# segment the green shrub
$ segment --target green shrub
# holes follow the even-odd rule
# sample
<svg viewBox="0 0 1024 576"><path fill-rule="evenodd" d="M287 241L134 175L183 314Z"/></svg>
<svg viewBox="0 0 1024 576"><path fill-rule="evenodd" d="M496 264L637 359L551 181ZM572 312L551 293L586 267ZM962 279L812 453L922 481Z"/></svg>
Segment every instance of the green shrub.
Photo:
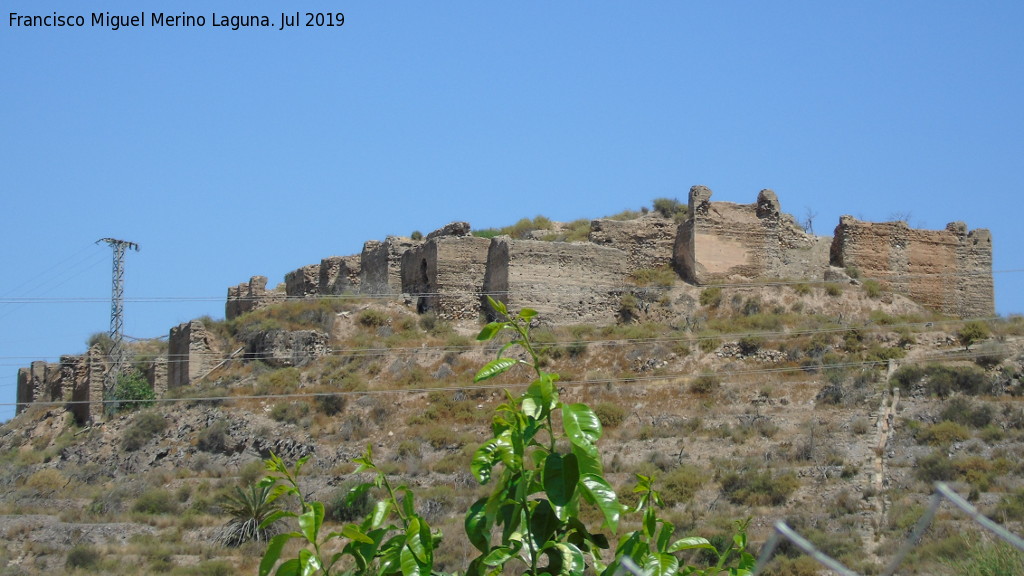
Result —
<svg viewBox="0 0 1024 576"><path fill-rule="evenodd" d="M705 482L705 476L703 470L697 466L689 464L684 464L661 477L657 482L661 494L667 506L672 506L678 503L688 503Z"/></svg>
<svg viewBox="0 0 1024 576"><path fill-rule="evenodd" d="M137 415L132 424L127 427L122 434L121 445L124 450L129 451L135 451L142 447L158 434L162 432L166 429L167 425L166 421L162 415L156 412L150 411L145 411Z"/></svg>
<svg viewBox="0 0 1024 576"><path fill-rule="evenodd" d="M756 336L743 336L738 342L739 350L742 355L752 355L757 353L763 345L763 338Z"/></svg>
<svg viewBox="0 0 1024 576"><path fill-rule="evenodd" d="M722 301L722 289L718 286L712 286L702 290L699 299L700 305L712 308L716 308L719 307Z"/></svg>
<svg viewBox="0 0 1024 576"><path fill-rule="evenodd" d="M228 434L228 423L222 420L219 420L200 431L197 437L197 447L201 450L214 453L225 452L227 448Z"/></svg>
<svg viewBox="0 0 1024 576"><path fill-rule="evenodd" d="M718 349L721 344L721 339L715 335L705 334L699 337L699 347L702 352L706 353L710 353Z"/></svg>
<svg viewBox="0 0 1024 576"><path fill-rule="evenodd" d="M996 506L992 517L1004 523L1010 521L1019 521L1024 520L1024 488L1020 488L1015 491L1002 497Z"/></svg>
<svg viewBox="0 0 1024 576"><path fill-rule="evenodd" d="M692 381L689 387L689 391L695 394L704 395L711 394L719 389L721 382L717 375L705 373L700 375Z"/></svg>
<svg viewBox="0 0 1024 576"><path fill-rule="evenodd" d="M895 372L890 380L891 384L910 391L917 385L923 385L927 392L940 398L944 398L955 392L972 395L987 394L993 390L993 383L982 370L972 366L947 366L936 364L930 364L925 366L913 365L907 365L902 367Z"/></svg>
<svg viewBox="0 0 1024 576"><path fill-rule="evenodd" d="M360 313L357 318L357 322L364 327L373 328L378 328L387 325L390 320L389 316L384 312L380 310L372 308L368 308Z"/></svg>
<svg viewBox="0 0 1024 576"><path fill-rule="evenodd" d="M262 525L273 514L281 508L272 496L272 486L250 484L246 490L236 487L234 493L226 496L222 504L224 512L232 517L225 525L221 540L227 546L239 546L250 541L265 542L279 532L274 524Z"/></svg>
<svg viewBox="0 0 1024 576"><path fill-rule="evenodd" d="M678 277L677 273L669 266L657 268L644 268L636 270L630 273L630 278L639 286L648 286L669 287L673 286Z"/></svg>
<svg viewBox="0 0 1024 576"><path fill-rule="evenodd" d="M128 411L151 406L156 396L145 375L138 371L133 369L118 376L112 393L114 401L120 411Z"/></svg>
<svg viewBox="0 0 1024 576"><path fill-rule="evenodd" d="M639 312L639 302L634 294L627 292L621 295L618 313L621 318L625 321L628 321L638 316Z"/></svg>
<svg viewBox="0 0 1024 576"><path fill-rule="evenodd" d="M946 558L942 560L943 564L949 566L958 576L995 576L999 575L1024 574L1024 553L1001 541L994 541L988 538L965 534L962 538L962 546L959 553L953 558Z"/></svg>
<svg viewBox="0 0 1024 576"><path fill-rule="evenodd" d="M594 411L598 417L603 427L608 428L615 428L622 424L628 416L627 411L620 404L608 402L599 402L594 407Z"/></svg>
<svg viewBox="0 0 1024 576"><path fill-rule="evenodd" d="M151 489L143 493L137 498L132 507L132 511L145 514L157 515L162 514L171 514L177 512L178 508L178 502L169 491L162 489Z"/></svg>
<svg viewBox="0 0 1024 576"><path fill-rule="evenodd" d="M960 442L970 438L970 431L964 426L958 423L949 421L943 421L938 423L928 426L920 430L917 435L918 442L935 446L940 446L947 447L955 442Z"/></svg>
<svg viewBox="0 0 1024 576"><path fill-rule="evenodd" d="M298 389L301 382L301 373L297 367L287 367L260 374L257 378L257 384L259 391L263 394L279 394L293 392Z"/></svg>
<svg viewBox="0 0 1024 576"><path fill-rule="evenodd" d="M276 421L293 424L298 424L309 412L309 405L304 402L282 402L274 405L270 413L270 417Z"/></svg>
<svg viewBox="0 0 1024 576"><path fill-rule="evenodd" d="M325 517L335 522L342 523L357 522L371 512L373 505L368 491L353 494L350 490L359 483L350 481L343 484L325 500Z"/></svg>
<svg viewBox="0 0 1024 576"><path fill-rule="evenodd" d="M825 293L830 296L835 297L842 295L843 291L842 285L833 282L826 284L825 289Z"/></svg>
<svg viewBox="0 0 1024 576"><path fill-rule="evenodd" d="M324 395L319 395L314 397L314 405L317 411L327 416L333 416L339 414L345 409L347 401L345 396L338 394L328 394Z"/></svg>
<svg viewBox="0 0 1024 576"><path fill-rule="evenodd" d="M688 210L687 204L681 203L677 198L655 198L652 204L653 210L666 218L673 218L678 222L686 217Z"/></svg>
<svg viewBox="0 0 1024 576"><path fill-rule="evenodd" d="M971 321L964 324L956 333L958 340L965 348L965 350L969 350L971 345L978 341L988 338L991 332L987 324L980 321Z"/></svg>
<svg viewBox="0 0 1024 576"><path fill-rule="evenodd" d="M783 505L800 484L794 473L789 472L776 475L769 470L750 466L737 471L731 471L724 474L720 479L723 492L730 501L736 504L751 506L775 505Z"/></svg>
<svg viewBox="0 0 1024 576"><path fill-rule="evenodd" d="M79 544L72 547L68 552L65 562L65 568L70 569L76 569L91 570L97 567L101 559L101 555L96 549L91 546L83 544Z"/></svg>
<svg viewBox="0 0 1024 576"><path fill-rule="evenodd" d="M976 348L974 362L984 369L990 369L999 365L1009 357L1009 354L1003 346L994 342L985 342Z"/></svg>
<svg viewBox="0 0 1024 576"><path fill-rule="evenodd" d="M870 280L866 280L861 284L867 296L872 299L876 299L880 297L882 293L881 285L877 281L868 279Z"/></svg>
<svg viewBox="0 0 1024 576"><path fill-rule="evenodd" d="M951 461L946 454L944 450L938 449L927 455L918 459L915 474L919 480L926 482L930 485L937 481L949 481L955 478L956 472Z"/></svg>
<svg viewBox="0 0 1024 576"><path fill-rule="evenodd" d="M939 415L940 419L976 428L984 428L992 422L994 415L994 410L987 404L976 405L968 398L957 396L948 400Z"/></svg>

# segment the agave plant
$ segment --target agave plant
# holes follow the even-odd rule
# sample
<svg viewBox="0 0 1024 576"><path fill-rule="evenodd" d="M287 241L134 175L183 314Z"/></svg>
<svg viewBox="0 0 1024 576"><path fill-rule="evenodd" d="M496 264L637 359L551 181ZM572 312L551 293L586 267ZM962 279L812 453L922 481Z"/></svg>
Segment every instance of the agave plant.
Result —
<svg viewBox="0 0 1024 576"><path fill-rule="evenodd" d="M273 523L261 528L261 524L274 512L279 510L279 506L273 499L269 498L273 487L269 485L250 484L246 491L235 486L235 493L226 497L222 507L232 518L225 525L221 541L227 546L238 546L249 541L265 542L278 533Z"/></svg>

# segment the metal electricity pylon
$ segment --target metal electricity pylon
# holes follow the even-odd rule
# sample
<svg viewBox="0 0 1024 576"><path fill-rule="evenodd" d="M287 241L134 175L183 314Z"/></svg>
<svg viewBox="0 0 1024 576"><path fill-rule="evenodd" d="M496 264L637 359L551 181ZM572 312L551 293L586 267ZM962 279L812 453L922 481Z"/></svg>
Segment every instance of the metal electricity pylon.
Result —
<svg viewBox="0 0 1024 576"><path fill-rule="evenodd" d="M127 249L139 250L138 244L128 241L111 238L102 238L95 243L106 242L113 250L112 293L109 335L112 344L110 355L111 364L106 376L104 384L104 391L105 401L112 390L125 364L125 352L123 346L124 256Z"/></svg>

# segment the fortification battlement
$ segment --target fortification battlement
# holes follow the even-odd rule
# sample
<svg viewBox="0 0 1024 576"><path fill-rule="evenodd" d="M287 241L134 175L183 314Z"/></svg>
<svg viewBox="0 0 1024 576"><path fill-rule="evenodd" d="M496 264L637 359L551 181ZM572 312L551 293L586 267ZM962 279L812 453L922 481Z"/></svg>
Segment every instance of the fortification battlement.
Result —
<svg viewBox="0 0 1024 576"><path fill-rule="evenodd" d="M453 321L493 315L485 299L488 294L514 307L529 306L539 310L548 322L610 324L620 320L627 295L642 308L651 294L631 281L638 271L668 267L689 284L703 285L780 279L825 280L844 275L838 269L858 269L861 277L878 281L883 287L942 313L960 317L986 317L994 314L991 233L983 229L970 230L960 221L936 231L910 228L905 222L869 223L844 215L830 238L806 232L791 215L784 212L774 191L764 189L751 204L712 201L712 190L696 185L689 190L686 217L679 223L654 211L632 220L593 219L587 242L556 242L505 237L485 238L473 236L468 222L453 222L419 239L395 236L365 242L360 254L330 257L287 273L283 287L267 290L267 278L259 275L229 289L224 312L228 320L287 299L339 294L404 296L421 313L431 312ZM63 357L60 364L35 363L18 371L18 412L34 401L76 401L72 408L82 422L102 417L102 375L106 368L102 353L93 349L85 356ZM169 359L158 359L149 377L156 390L187 385L211 370L223 353L199 320L170 329ZM328 336L322 333L268 334L250 344L246 356L286 366L327 352Z"/></svg>

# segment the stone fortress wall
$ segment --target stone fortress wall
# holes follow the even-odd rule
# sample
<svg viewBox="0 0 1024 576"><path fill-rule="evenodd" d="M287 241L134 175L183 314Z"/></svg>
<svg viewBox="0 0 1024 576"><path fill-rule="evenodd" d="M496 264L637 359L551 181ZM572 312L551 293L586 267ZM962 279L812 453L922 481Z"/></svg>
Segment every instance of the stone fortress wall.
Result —
<svg viewBox="0 0 1024 576"><path fill-rule="evenodd" d="M485 299L489 294L515 308L529 305L552 324L617 322L621 297L632 289L630 275L644 269L671 267L684 281L697 285L755 282L779 279L818 281L836 276L836 268L857 268L862 277L877 280L886 290L902 294L941 313L964 318L994 315L991 233L985 229L970 230L957 221L938 231L911 229L903 222L868 223L843 215L832 238L808 234L786 213L772 190L762 190L751 205L712 201L710 189L696 185L689 190L687 217L680 223L653 212L632 220L593 219L587 242L555 242L504 237L484 238L472 236L469 223L455 221L419 240L395 236L366 242L360 254L330 257L288 273L282 286L267 290L267 277L258 276L228 289L225 314L228 321L249 312L290 299L346 294L405 298L420 313L431 312L452 321L494 316ZM60 364L35 363L18 371L18 412L37 400L83 402L72 406L81 422L101 417L104 359L97 349L85 355L62 357ZM168 357L157 362L150 376L156 390L184 386L210 372L224 356L199 320L171 328ZM327 354L327 334L304 331L300 333L268 334L245 355L288 366L305 355Z"/></svg>

